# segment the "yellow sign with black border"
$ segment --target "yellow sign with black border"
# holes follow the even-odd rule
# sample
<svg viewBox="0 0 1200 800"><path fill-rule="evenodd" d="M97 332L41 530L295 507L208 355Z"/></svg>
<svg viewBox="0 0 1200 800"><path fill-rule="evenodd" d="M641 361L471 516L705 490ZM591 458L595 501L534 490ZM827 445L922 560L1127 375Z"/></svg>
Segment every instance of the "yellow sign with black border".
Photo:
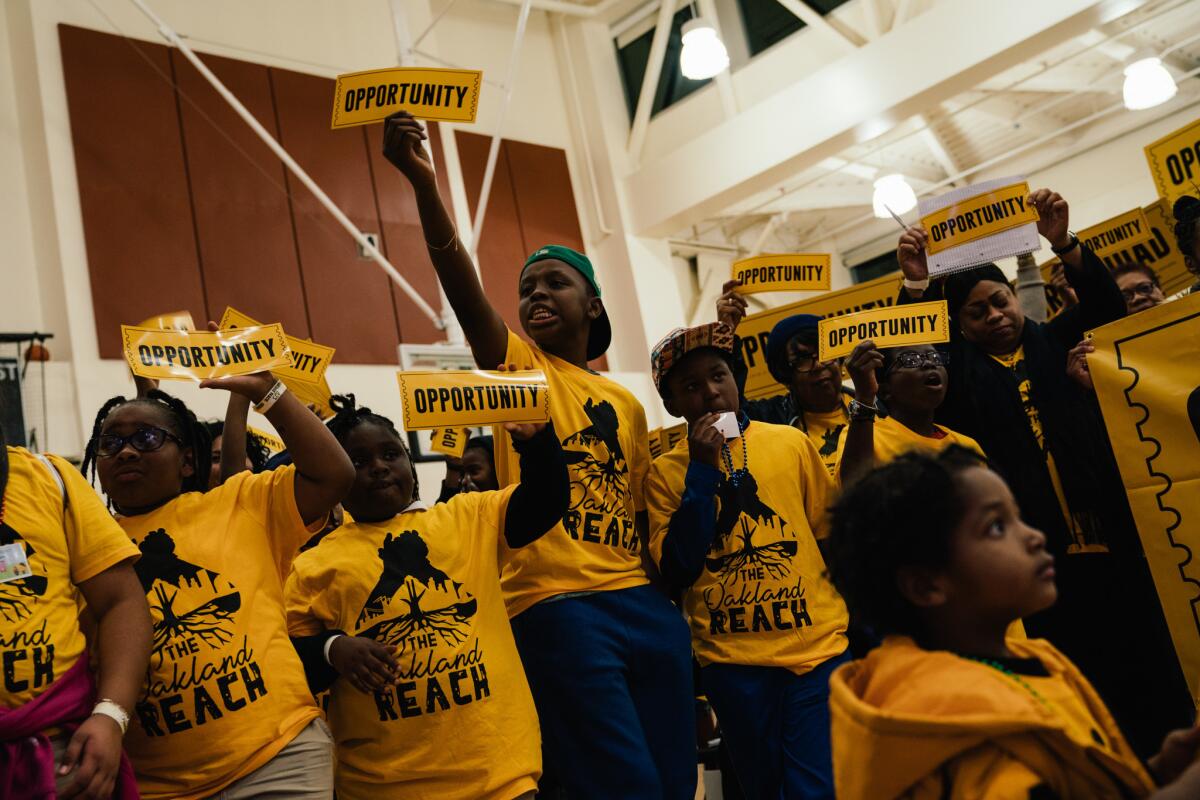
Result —
<svg viewBox="0 0 1200 800"><path fill-rule="evenodd" d="M398 375L406 430L491 426L506 423L539 423L549 421L549 389L545 373L536 370L507 372L475 370L442 370L438 371L400 371Z"/></svg>
<svg viewBox="0 0 1200 800"><path fill-rule="evenodd" d="M732 278L741 282L736 291L741 294L790 291L828 291L831 285L831 256L827 254L777 254L757 256L737 261L732 265Z"/></svg>
<svg viewBox="0 0 1200 800"><path fill-rule="evenodd" d="M818 325L820 361L828 361L849 355L860 342L870 340L880 349L899 346L943 343L949 341L950 333L948 307L946 301L897 305L887 308L875 309L821 320Z"/></svg>
<svg viewBox="0 0 1200 800"><path fill-rule="evenodd" d="M124 356L134 374L151 379L202 380L248 374L282 368L292 362L282 327L277 324L244 328L233 331L182 331L121 325Z"/></svg>
<svg viewBox="0 0 1200 800"><path fill-rule="evenodd" d="M472 123L476 120L483 72L475 70L403 67L394 67L343 74L336 78L332 120L332 128L337 129L379 122L396 111L405 110L423 120Z"/></svg>
<svg viewBox="0 0 1200 800"><path fill-rule="evenodd" d="M922 217L920 221L928 234L927 253L933 254L1037 221L1039 217L1037 211L1026 201L1030 193L1027 182L1020 182L968 198Z"/></svg>

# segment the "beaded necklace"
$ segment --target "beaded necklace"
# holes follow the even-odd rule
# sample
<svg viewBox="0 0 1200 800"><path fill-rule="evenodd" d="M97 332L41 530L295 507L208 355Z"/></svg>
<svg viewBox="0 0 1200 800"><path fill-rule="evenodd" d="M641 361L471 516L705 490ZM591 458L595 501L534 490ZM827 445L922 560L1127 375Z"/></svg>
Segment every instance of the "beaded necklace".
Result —
<svg viewBox="0 0 1200 800"><path fill-rule="evenodd" d="M968 659L983 664L996 670L1009 678L1023 688L1048 711L1053 711L1049 702L1031 685L1011 669L996 660L971 656L967 656Z"/></svg>
<svg viewBox="0 0 1200 800"><path fill-rule="evenodd" d="M740 418L738 422L740 435L739 440L741 444L742 456L742 468L735 471L728 439L722 446L722 455L729 481L735 487L739 486L744 478L749 474L749 462L745 431L749 424L743 425Z"/></svg>

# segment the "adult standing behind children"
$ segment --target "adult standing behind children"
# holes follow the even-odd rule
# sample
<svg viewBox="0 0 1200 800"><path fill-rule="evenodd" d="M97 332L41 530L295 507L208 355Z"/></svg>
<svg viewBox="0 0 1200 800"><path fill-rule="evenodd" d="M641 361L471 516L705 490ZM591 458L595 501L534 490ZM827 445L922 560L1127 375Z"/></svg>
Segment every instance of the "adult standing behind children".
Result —
<svg viewBox="0 0 1200 800"><path fill-rule="evenodd" d="M0 596L0 648L3 652L4 673L0 688L0 797L24 798L49 797L101 799L138 797L132 771L122 752L122 739L144 677L150 650L151 631L149 611L132 565L139 553L107 512L99 497L70 464L55 456L37 456L20 447L6 447L0 430ZM98 653L98 681L92 676L80 619L86 607L95 623L92 645Z"/></svg>
<svg viewBox="0 0 1200 800"><path fill-rule="evenodd" d="M814 446L804 434L789 426L754 422L737 411L739 395L732 370L733 331L722 322L674 331L657 344L651 356L653 377L668 412L688 420L689 437L653 463L645 490L651 518L651 550L671 588L683 594L704 689L721 726L744 797L754 800L797 798L816 800L834 797L829 745L828 680L835 667L847 660L847 611L828 579L817 539L826 533L826 507L832 484ZM737 415L735 437L716 426L721 414Z"/></svg>
<svg viewBox="0 0 1200 800"><path fill-rule="evenodd" d="M842 364L840 359L819 360L818 327L821 317L809 314L796 314L783 319L772 328L764 348L767 369L778 384L787 389L786 393L759 399L741 399L741 408L752 420L793 426L806 434L816 447L830 475L835 473L838 439L849 423L848 406L851 394L842 385ZM725 283L717 303L717 319L736 330L748 308L746 298L736 291L741 281L733 280ZM740 340L734 348L734 371L740 395L744 392L748 369Z"/></svg>
<svg viewBox="0 0 1200 800"><path fill-rule="evenodd" d="M552 422L565 452L572 485L571 506L564 521L540 539L518 550L504 547L502 580L513 630L542 726L544 774L540 790L545 796L583 800L692 798L697 780L690 651L687 628L678 610L650 583L643 561L645 523L642 485L650 464L645 411L629 391L588 369L588 362L604 354L612 335L592 265L585 255L558 245L543 246L529 257L518 280L521 327L535 344L531 346L510 330L490 302L440 197L420 122L400 111L385 122L384 154L413 185L430 258L480 368L509 367L542 369L550 383ZM517 482L520 463L508 434L495 439L495 462L500 487Z"/></svg>
<svg viewBox="0 0 1200 800"><path fill-rule="evenodd" d="M1026 520L1046 533L1048 550L1058 558L1059 603L1025 623L1030 636L1048 638L1075 660L1094 681L1138 752L1148 755L1168 730L1188 723L1193 706L1170 643L1104 427L1094 406L1067 374L1067 354L1087 330L1125 316L1126 304L1108 268L1069 230L1069 206L1059 194L1040 188L1028 198L1039 214L1038 229L1064 265L1066 277L1080 301L1045 324L1027 320L1007 279L994 264L959 273L929 287L925 230L915 226L901 235L897 256L906 279L899 303L946 299L952 322L947 396L937 413L937 421L976 440L1009 484Z"/></svg>

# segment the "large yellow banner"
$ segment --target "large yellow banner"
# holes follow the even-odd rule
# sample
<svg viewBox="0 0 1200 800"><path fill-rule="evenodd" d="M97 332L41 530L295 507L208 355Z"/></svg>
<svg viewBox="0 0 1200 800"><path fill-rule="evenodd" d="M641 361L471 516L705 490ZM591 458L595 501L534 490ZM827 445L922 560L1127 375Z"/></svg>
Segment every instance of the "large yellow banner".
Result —
<svg viewBox="0 0 1200 800"><path fill-rule="evenodd" d="M1182 196L1196 191L1195 186L1200 183L1200 120L1197 120L1147 145L1144 149L1151 174L1160 195L1170 204Z"/></svg>
<svg viewBox="0 0 1200 800"><path fill-rule="evenodd" d="M779 394L787 390L770 375L766 363L766 345L771 330L779 321L796 314L812 314L826 317L843 315L867 309L893 305L898 294L901 277L898 271L875 279L816 297L777 307L746 317L738 327L741 351L748 368L745 392L747 398L754 399Z"/></svg>
<svg viewBox="0 0 1200 800"><path fill-rule="evenodd" d="M336 129L382 121L397 110L407 110L420 119L457 122L475 122L482 76L482 71L454 69L394 67L339 75L336 80L332 122L332 128Z"/></svg>
<svg viewBox="0 0 1200 800"><path fill-rule="evenodd" d="M1087 360L1135 520L1180 663L1195 700L1200 698L1200 423L1200 295L1192 295L1106 325L1090 333L1096 350Z"/></svg>

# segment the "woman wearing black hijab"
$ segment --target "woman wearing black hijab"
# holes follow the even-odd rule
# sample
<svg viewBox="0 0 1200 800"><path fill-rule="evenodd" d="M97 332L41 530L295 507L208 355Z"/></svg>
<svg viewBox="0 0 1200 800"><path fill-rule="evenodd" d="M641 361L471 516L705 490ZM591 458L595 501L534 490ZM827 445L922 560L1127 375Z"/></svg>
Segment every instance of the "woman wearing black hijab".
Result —
<svg viewBox="0 0 1200 800"><path fill-rule="evenodd" d="M928 285L925 230L913 227L901 236L897 256L906 279L899 303L946 299L952 319L948 391L936 421L975 439L1012 489L1027 522L1047 534L1047 548L1056 556L1060 600L1053 608L1025 621L1030 636L1051 639L1093 679L1139 753L1149 755L1169 730L1191 724L1192 702L1175 656L1098 407L1067 375L1067 353L1087 331L1125 316L1125 302L1107 267L1068 230L1068 205L1058 194L1042 188L1028 198L1039 213L1038 229L1061 261L1080 302L1045 324L1028 320L1002 271L993 264L954 274L935 285Z"/></svg>

